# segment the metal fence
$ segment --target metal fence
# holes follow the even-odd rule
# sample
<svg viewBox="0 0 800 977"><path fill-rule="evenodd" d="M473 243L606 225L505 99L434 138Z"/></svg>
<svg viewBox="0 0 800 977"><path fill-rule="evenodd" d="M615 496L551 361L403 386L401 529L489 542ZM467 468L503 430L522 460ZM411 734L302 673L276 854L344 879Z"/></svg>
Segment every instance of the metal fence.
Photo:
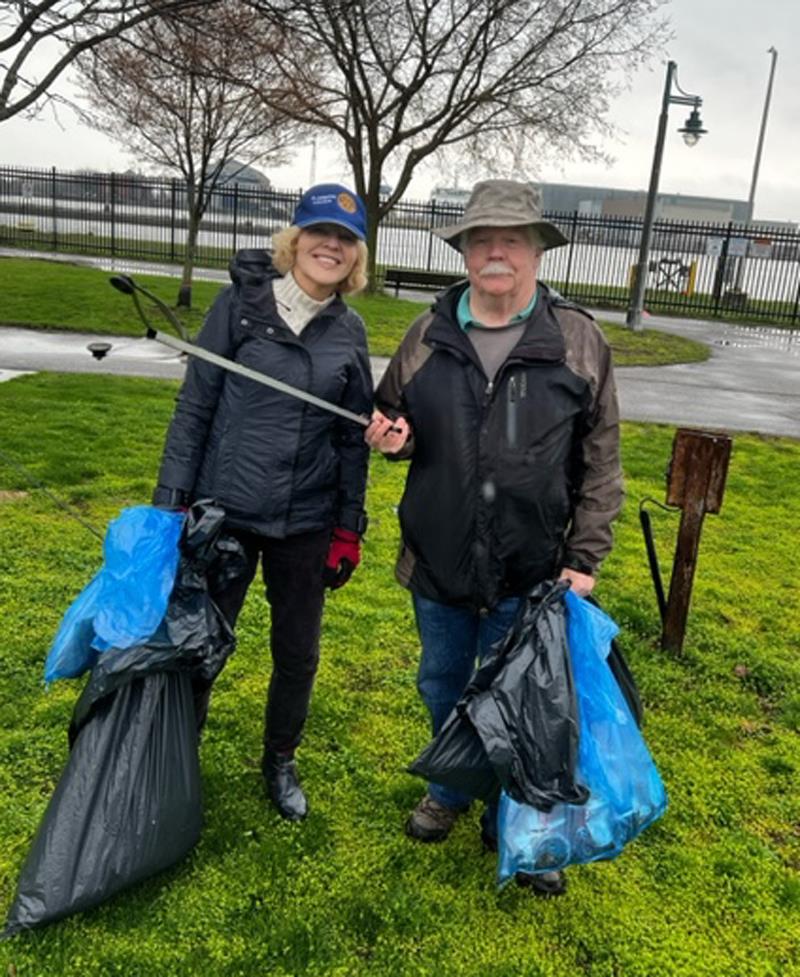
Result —
<svg viewBox="0 0 800 977"><path fill-rule="evenodd" d="M185 186L179 181L120 174L72 173L49 170L0 167L0 245L68 253L104 255L174 264L182 261L187 223ZM800 322L800 232L785 225L769 229L744 225L661 220L655 222L645 301L648 310L795 323ZM566 234L570 244L545 254L540 275L566 297L594 306L625 308L641 232L641 219L574 213L547 214ZM223 267L236 249L267 246L272 233L289 222L301 191L279 191L233 183L215 189L199 232L197 264ZM379 226L377 257L379 266L461 273L462 257L428 230L456 222L464 209L431 201L426 203L400 202Z"/></svg>

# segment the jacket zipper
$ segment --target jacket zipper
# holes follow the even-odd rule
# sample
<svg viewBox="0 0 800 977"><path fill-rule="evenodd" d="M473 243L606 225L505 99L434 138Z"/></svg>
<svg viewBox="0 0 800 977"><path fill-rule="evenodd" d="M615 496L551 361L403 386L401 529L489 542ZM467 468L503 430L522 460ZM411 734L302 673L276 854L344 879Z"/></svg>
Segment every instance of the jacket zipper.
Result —
<svg viewBox="0 0 800 977"><path fill-rule="evenodd" d="M509 447L516 448L517 440L517 377L512 375L509 379L508 384L508 402L506 416L506 436Z"/></svg>
<svg viewBox="0 0 800 977"><path fill-rule="evenodd" d="M487 533L492 503L487 496L488 482L483 471L482 461L487 434L487 428L488 418L495 387L494 380L488 380L484 393L478 439L476 489L477 493L476 506L476 525L479 536ZM488 567L485 561L476 560L475 565L479 594L486 590L488 579ZM481 605L478 612L485 617L488 613L488 608Z"/></svg>

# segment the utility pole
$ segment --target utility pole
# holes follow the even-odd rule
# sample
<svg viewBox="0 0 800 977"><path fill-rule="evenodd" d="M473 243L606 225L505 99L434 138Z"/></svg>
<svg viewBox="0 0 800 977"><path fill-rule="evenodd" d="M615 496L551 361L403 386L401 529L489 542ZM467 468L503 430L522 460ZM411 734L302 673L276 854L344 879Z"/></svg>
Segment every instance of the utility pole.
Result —
<svg viewBox="0 0 800 977"><path fill-rule="evenodd" d="M316 136L313 136L311 142L311 151L310 168L309 185L312 186L316 183Z"/></svg>
<svg viewBox="0 0 800 977"><path fill-rule="evenodd" d="M747 217L748 223L752 221L753 216L755 195L766 129L778 53L774 47L770 47L767 53L771 53L771 64L769 77L757 146L747 208Z"/></svg>
<svg viewBox="0 0 800 977"><path fill-rule="evenodd" d="M749 227L753 219L755 196L770 104L778 51L771 46L767 53L771 54L771 64L755 157L746 213L746 227ZM746 258L738 256L734 286L736 293L742 293L742 288ZM746 296L742 294L739 299L746 300Z"/></svg>

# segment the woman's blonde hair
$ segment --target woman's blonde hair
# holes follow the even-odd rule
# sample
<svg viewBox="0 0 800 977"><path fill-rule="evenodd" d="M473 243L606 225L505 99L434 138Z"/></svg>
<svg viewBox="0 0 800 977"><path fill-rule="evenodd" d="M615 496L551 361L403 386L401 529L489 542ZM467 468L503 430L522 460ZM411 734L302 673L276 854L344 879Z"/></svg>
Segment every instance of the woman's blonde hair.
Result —
<svg viewBox="0 0 800 977"><path fill-rule="evenodd" d="M275 267L282 275L287 274L294 266L296 260L297 242L302 229L294 224L275 233L272 238L273 249L272 260ZM368 280L366 272L367 267L368 251L365 243L357 239L357 255L355 264L346 279L337 285L337 291L347 295L362 291L366 286Z"/></svg>

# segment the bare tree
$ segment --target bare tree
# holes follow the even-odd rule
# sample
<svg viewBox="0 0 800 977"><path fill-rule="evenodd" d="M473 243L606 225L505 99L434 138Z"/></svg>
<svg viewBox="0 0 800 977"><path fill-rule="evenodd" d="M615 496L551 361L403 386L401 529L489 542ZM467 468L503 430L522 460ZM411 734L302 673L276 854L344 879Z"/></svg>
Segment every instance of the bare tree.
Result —
<svg viewBox="0 0 800 977"><path fill-rule="evenodd" d="M544 151L591 154L593 138L605 128L604 117L617 80L637 67L664 36L664 26L655 17L662 0L298 0L286 21L298 43L284 46L276 58L287 84L307 86L309 69L322 79L314 103L294 102L294 117L326 130L342 142L356 188L367 204L373 284L377 226L406 189L417 166L436 152L460 144L464 153L476 155L496 165ZM380 195L381 176L388 165L397 176L392 194ZM324 66L310 64L302 52L314 46Z"/></svg>
<svg viewBox="0 0 800 977"><path fill-rule="evenodd" d="M84 115L89 124L116 140L139 159L181 173L185 185L188 221L186 248L178 306L189 306L199 228L212 194L221 181L224 166L234 158L242 164L283 161L288 146L299 136L298 125L283 113L291 104L291 94L271 92L270 66L284 41L279 29L238 0L228 0L224 4L204 11L200 19L191 10L143 23L116 40L107 42L78 63L78 74L91 109Z"/></svg>
<svg viewBox="0 0 800 977"><path fill-rule="evenodd" d="M41 0L38 2L0 2L0 122L22 112L35 112L45 98L59 98L51 93L51 87L79 56L110 39L114 38L154 17L159 17L186 6L205 7L215 4L220 0L89 0L82 2L66 0Z"/></svg>

